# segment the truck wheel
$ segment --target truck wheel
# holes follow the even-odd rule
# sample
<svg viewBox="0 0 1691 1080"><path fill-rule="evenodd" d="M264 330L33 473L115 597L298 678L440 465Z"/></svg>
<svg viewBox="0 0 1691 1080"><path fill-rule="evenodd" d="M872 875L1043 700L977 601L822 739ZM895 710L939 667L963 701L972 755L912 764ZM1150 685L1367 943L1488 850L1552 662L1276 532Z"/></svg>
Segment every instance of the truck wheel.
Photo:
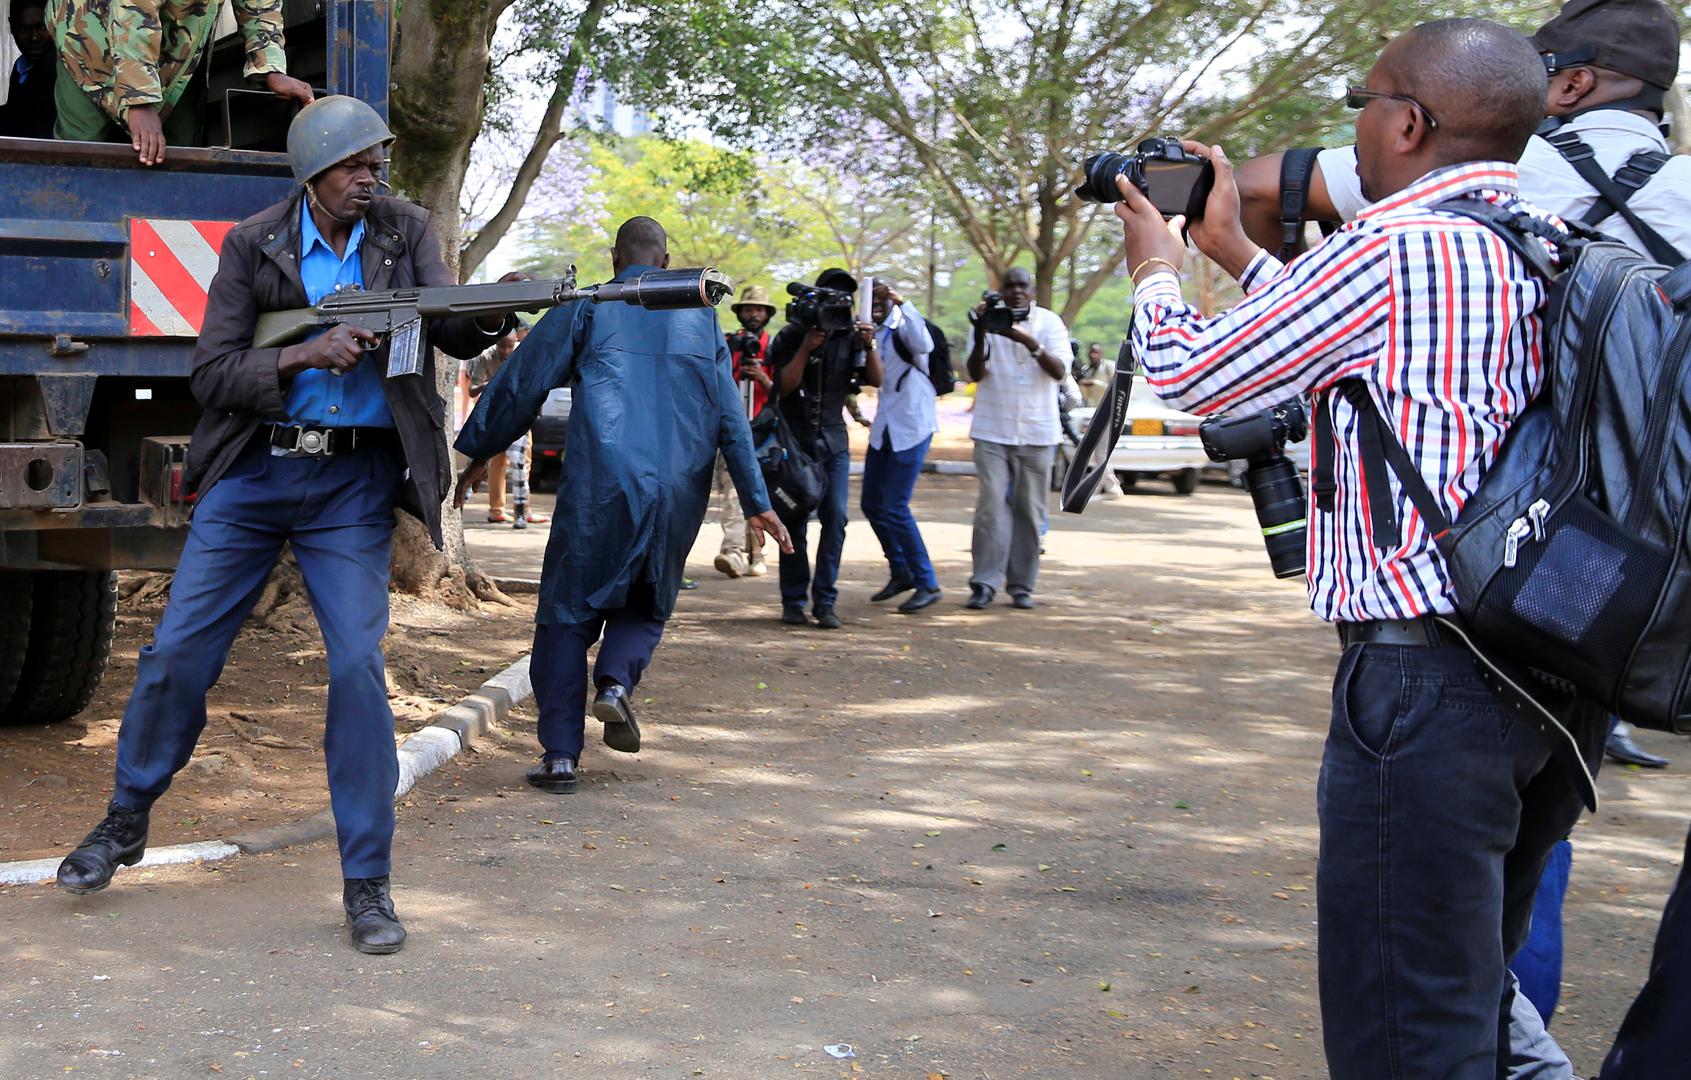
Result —
<svg viewBox="0 0 1691 1080"><path fill-rule="evenodd" d="M1198 489L1200 474L1199 469L1191 468L1182 470L1176 473L1172 479L1174 490L1181 495L1191 495Z"/></svg>
<svg viewBox="0 0 1691 1080"><path fill-rule="evenodd" d="M12 698L25 667L30 634L30 619L33 595L29 571L0 571L0 717L6 716L6 705Z"/></svg>
<svg viewBox="0 0 1691 1080"><path fill-rule="evenodd" d="M7 723L55 723L78 714L92 698L106 667L114 629L116 606L116 574L108 571L39 571L34 573L32 614L24 672L4 713Z"/></svg>

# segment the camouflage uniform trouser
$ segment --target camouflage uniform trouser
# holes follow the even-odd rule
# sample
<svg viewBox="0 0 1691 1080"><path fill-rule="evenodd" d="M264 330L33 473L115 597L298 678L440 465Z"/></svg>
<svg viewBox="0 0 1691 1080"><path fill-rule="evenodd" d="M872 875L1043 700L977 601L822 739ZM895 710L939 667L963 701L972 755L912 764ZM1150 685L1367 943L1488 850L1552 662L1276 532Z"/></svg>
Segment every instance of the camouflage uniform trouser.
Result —
<svg viewBox="0 0 1691 1080"><path fill-rule="evenodd" d="M127 143L131 139L125 128L108 115L75 81L61 63L58 71L54 97L56 106L55 137L62 140ZM167 146L197 146L200 141L200 109L186 95L163 121L163 131Z"/></svg>

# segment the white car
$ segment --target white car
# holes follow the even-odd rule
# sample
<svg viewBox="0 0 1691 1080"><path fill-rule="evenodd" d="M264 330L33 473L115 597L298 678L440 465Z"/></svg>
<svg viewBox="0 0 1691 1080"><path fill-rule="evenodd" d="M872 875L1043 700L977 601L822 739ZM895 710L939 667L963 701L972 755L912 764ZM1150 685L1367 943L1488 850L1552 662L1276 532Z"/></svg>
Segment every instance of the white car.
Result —
<svg viewBox="0 0 1691 1080"><path fill-rule="evenodd" d="M1178 494L1189 495L1197 489L1201 471L1210 464L1198 436L1199 417L1167 406L1143 382L1136 382L1130 395L1125 426L1111 458L1111 465L1124 487L1132 486L1142 475L1168 476ZM1091 408L1077 408L1069 414L1080 432L1084 432L1095 411ZM1059 477L1065 474L1076 449L1066 441L1059 446Z"/></svg>

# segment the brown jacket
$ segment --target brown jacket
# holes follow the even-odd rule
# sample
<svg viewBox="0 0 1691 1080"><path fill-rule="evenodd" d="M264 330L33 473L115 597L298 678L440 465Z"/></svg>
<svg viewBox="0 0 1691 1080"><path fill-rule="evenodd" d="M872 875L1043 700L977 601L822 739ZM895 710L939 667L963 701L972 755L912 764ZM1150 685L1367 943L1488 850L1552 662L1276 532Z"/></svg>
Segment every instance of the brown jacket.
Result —
<svg viewBox="0 0 1691 1080"><path fill-rule="evenodd" d="M185 476L189 490L202 495L224 474L263 423L286 421L288 388L278 374L279 348L252 348L255 321L259 313L308 307L299 271L299 192L235 226L224 242L193 361L190 389L204 410L190 446ZM441 506L452 473L444 429L446 403L437 391L433 350L426 350L422 374L384 380L385 395L402 445L407 471L399 505L426 524L437 546L442 545ZM401 199L377 196L368 212L361 256L365 288L369 292L455 284L424 210ZM482 330L472 318L430 320L429 342L460 360L475 356L499 337ZM365 362L386 362L379 352Z"/></svg>

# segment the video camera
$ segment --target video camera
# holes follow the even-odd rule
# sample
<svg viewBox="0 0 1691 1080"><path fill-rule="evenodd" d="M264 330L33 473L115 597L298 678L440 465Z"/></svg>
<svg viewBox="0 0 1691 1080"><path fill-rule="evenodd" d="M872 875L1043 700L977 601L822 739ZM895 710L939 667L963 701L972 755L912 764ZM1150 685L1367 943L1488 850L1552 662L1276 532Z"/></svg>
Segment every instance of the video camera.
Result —
<svg viewBox="0 0 1691 1080"><path fill-rule="evenodd" d="M731 354L741 357L743 362L757 360L762 354L762 345L760 335L746 330L740 330L728 336L726 342Z"/></svg>
<svg viewBox="0 0 1691 1080"><path fill-rule="evenodd" d="M1305 572L1306 496L1298 468L1283 451L1288 442L1300 442L1308 435L1308 415L1301 401L1294 398L1254 415L1209 417L1198 426L1205 453L1218 464L1242 459L1248 463L1242 478L1252 497L1272 568L1276 578L1295 577Z"/></svg>
<svg viewBox="0 0 1691 1080"><path fill-rule="evenodd" d="M789 322L798 324L807 330L818 329L828 333L850 329L855 325L855 310L852 295L841 290L798 283L788 283L787 292L795 298L786 308L786 317Z"/></svg>
<svg viewBox="0 0 1691 1080"><path fill-rule="evenodd" d="M1213 166L1207 159L1187 152L1177 137L1147 137L1132 153L1104 152L1086 157L1083 166L1084 180L1073 192L1083 201L1110 203L1123 200L1115 178L1124 174L1166 219L1183 214L1189 223L1200 220L1214 180Z"/></svg>
<svg viewBox="0 0 1691 1080"><path fill-rule="evenodd" d="M1004 333L1010 329L1013 324L1025 321L1030 313L1028 308L1019 309L1011 308L999 292L989 290L982 293L982 299L985 303L984 309L978 312L973 311L969 313L970 322L975 325L984 333Z"/></svg>

